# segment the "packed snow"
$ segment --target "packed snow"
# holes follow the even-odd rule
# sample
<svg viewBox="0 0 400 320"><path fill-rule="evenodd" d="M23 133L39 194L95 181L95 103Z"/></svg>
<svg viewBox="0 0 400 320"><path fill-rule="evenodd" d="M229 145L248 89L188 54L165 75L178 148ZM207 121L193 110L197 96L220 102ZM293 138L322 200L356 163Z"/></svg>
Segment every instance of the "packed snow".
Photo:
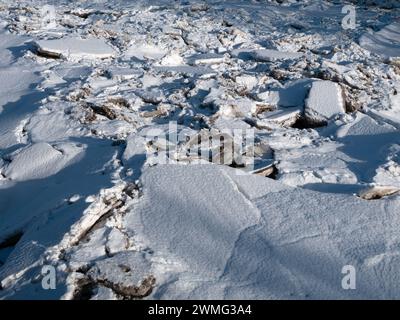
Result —
<svg viewBox="0 0 400 320"><path fill-rule="evenodd" d="M114 50L102 40L95 38L84 39L70 38L60 38L62 39L48 40L40 40L36 42L38 49L39 53L43 55L47 55L55 57L61 57L73 59L86 58L99 58L101 59L113 57L115 54Z"/></svg>
<svg viewBox="0 0 400 320"><path fill-rule="evenodd" d="M312 84L310 90L309 95L306 101L304 110L307 121L314 123L322 123L331 118L337 115L345 113L344 103L342 97L342 93L340 88L338 84L328 81L317 81Z"/></svg>
<svg viewBox="0 0 400 320"><path fill-rule="evenodd" d="M399 6L397 1L333 1L325 0L285 1L266 0L202 1L53 1L47 6L40 0L0 1L0 299L400 299L400 47ZM342 8L350 3L354 4L357 21L353 28L344 28ZM343 288L344 271L349 266L356 271L355 288ZM55 287L50 289L43 286L49 266L55 269Z"/></svg>

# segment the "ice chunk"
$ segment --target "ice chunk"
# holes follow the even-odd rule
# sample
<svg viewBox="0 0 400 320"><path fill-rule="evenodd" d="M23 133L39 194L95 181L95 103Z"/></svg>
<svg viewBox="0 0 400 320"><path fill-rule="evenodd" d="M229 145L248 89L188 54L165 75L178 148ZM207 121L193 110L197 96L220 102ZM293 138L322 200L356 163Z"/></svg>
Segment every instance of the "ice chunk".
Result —
<svg viewBox="0 0 400 320"><path fill-rule="evenodd" d="M227 59L224 55L212 53L207 53L209 54L199 54L192 56L187 59L188 64L191 65L198 65L217 64L222 63Z"/></svg>
<svg viewBox="0 0 400 320"><path fill-rule="evenodd" d="M161 250L166 252L170 251L186 260L192 270L200 275L219 276L223 274L225 264L234 246L235 241L243 230L257 222L259 217L258 212L250 205L246 199L235 191L235 185L228 179L221 175L217 166L203 165L193 166L165 165L159 170L148 170L142 178L145 189L145 197L134 213L127 216L127 222L130 228L137 231L141 230L154 249ZM197 251L193 245L193 241L199 244ZM215 239L213 235L218 235Z"/></svg>
<svg viewBox="0 0 400 320"><path fill-rule="evenodd" d="M41 142L29 146L10 155L8 159L11 161L4 171L5 176L15 180L27 180L44 178L52 175L63 169L66 166L82 151L82 149L70 143L59 144L54 147L47 143Z"/></svg>
<svg viewBox="0 0 400 320"><path fill-rule="evenodd" d="M256 60L266 62L271 62L281 60L289 60L298 59L302 57L304 53L294 52L286 52L268 49L263 49L261 50L257 50L252 53L253 58Z"/></svg>
<svg viewBox="0 0 400 320"><path fill-rule="evenodd" d="M305 116L308 121L312 123L319 124L323 123L335 115L345 112L344 103L342 96L341 88L337 84L330 81L317 81L312 84L308 98L305 104Z"/></svg>
<svg viewBox="0 0 400 320"><path fill-rule="evenodd" d="M95 38L91 38L83 39L70 37L68 38L57 39L51 40L40 40L36 41L36 44L40 53L49 55L57 57L63 57L74 60L83 59L97 59L95 58L103 59L113 57L117 54L111 46L110 46L103 40Z"/></svg>
<svg viewBox="0 0 400 320"><path fill-rule="evenodd" d="M385 296L387 292L381 283L391 286L390 297L399 297L399 289L390 285L397 273L399 258L377 262L377 268L370 268L363 262L379 254L396 254L386 248L389 241L384 235L397 233L396 213L399 208L399 202L395 200L366 201L350 195L331 194L288 187L276 181L263 177L251 175L237 175L233 169L207 165L187 166L158 166L148 169L142 178L144 188L142 200L126 215L127 228L136 235L137 244L151 247L156 279L162 279L166 273L177 281L161 282L162 290L155 291L155 296L162 298L216 298L223 299L244 297L251 298L302 298L309 294L316 298L350 298L369 298ZM337 275L350 256L361 277L358 285L368 289L360 291L345 292L337 282ZM388 272L378 271L386 265Z"/></svg>

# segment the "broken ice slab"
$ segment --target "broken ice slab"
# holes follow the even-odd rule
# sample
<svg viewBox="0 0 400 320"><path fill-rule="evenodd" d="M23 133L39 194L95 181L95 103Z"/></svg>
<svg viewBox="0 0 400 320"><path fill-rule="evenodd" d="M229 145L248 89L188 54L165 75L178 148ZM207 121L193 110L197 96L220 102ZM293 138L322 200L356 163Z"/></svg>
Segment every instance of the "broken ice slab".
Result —
<svg viewBox="0 0 400 320"><path fill-rule="evenodd" d="M177 28L174 28L170 26L164 26L163 29L163 33L167 35L176 36L181 36L182 34L182 30Z"/></svg>
<svg viewBox="0 0 400 320"><path fill-rule="evenodd" d="M273 176L277 169L276 168L273 162L273 160L270 160L270 163L264 166L258 166L254 168L256 169L250 172L251 173L266 177L270 177Z"/></svg>
<svg viewBox="0 0 400 320"><path fill-rule="evenodd" d="M213 74L217 73L213 70L207 67L202 67L188 66L182 65L184 66L154 66L154 70L158 72L182 74L191 76L192 75L202 75Z"/></svg>
<svg viewBox="0 0 400 320"><path fill-rule="evenodd" d="M373 53L383 56L387 58L392 57L400 57L400 23L394 23L384 27L384 28L377 32L373 33L365 33L360 37L359 44L364 48L368 50Z"/></svg>
<svg viewBox="0 0 400 320"><path fill-rule="evenodd" d="M271 62L283 60L291 60L298 59L302 57L303 57L303 53L297 52L287 52L275 50L267 49L260 49L262 50L257 50L253 52L252 51L252 56L255 60L263 62Z"/></svg>
<svg viewBox="0 0 400 320"><path fill-rule="evenodd" d="M104 41L96 38L91 38L85 39L69 37L70 38L65 38L49 40L40 40L36 41L36 45L40 54L52 57L61 57L73 60L84 59L103 59L113 57L116 55L116 51Z"/></svg>
<svg viewBox="0 0 400 320"><path fill-rule="evenodd" d="M208 53L206 54L198 54L191 56L186 59L188 64L191 65L205 65L218 64L222 63L226 61L226 56L220 54L212 53Z"/></svg>
<svg viewBox="0 0 400 320"><path fill-rule="evenodd" d="M268 124L277 124L286 127L292 126L300 117L302 112L301 108L294 107L296 108L287 108L279 110L274 111L267 113L266 117L262 119L261 123Z"/></svg>
<svg viewBox="0 0 400 320"><path fill-rule="evenodd" d="M167 53L167 51L163 48L156 46L144 43L145 44L133 43L127 50L124 54L125 57L134 57L140 60L144 60L148 59L153 60L157 60L163 58Z"/></svg>
<svg viewBox="0 0 400 320"><path fill-rule="evenodd" d="M400 192L400 188L389 186L373 186L366 189L360 191L358 194L359 197L366 200L375 200L380 199L384 197L397 194Z"/></svg>
<svg viewBox="0 0 400 320"><path fill-rule="evenodd" d="M98 261L94 265L87 274L92 282L95 284L99 284L111 289L116 293L127 298L139 298L144 297L150 294L155 284L155 278L150 274L151 264L144 256L142 253L130 251L116 253L113 257Z"/></svg>
<svg viewBox="0 0 400 320"><path fill-rule="evenodd" d="M305 104L305 116L307 121L314 124L323 124L329 119L338 114L345 113L344 101L342 96L342 92L340 86L334 82L328 81L317 81L312 83L308 98Z"/></svg>
<svg viewBox="0 0 400 320"><path fill-rule="evenodd" d="M7 156L10 162L4 171L5 176L15 180L21 181L44 178L55 174L73 162L83 150L83 149L72 143L60 143L53 146L44 142L34 144L30 145Z"/></svg>

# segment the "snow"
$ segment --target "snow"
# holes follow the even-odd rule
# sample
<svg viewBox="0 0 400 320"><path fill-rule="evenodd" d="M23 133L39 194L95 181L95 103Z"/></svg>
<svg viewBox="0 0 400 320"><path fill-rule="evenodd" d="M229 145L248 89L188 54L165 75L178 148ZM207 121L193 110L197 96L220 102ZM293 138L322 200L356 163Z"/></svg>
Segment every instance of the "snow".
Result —
<svg viewBox="0 0 400 320"><path fill-rule="evenodd" d="M3 174L10 179L20 181L44 178L55 174L68 165L73 163L73 159L78 156L82 149L72 144L60 144L52 146L43 142L34 144L9 155L8 161L11 161L4 169Z"/></svg>
<svg viewBox="0 0 400 320"><path fill-rule="evenodd" d="M253 52L252 53L252 57L253 56L255 60L269 62L280 60L298 59L302 57L303 55L302 53L294 52L285 52L274 50L267 49L263 49L261 50L257 50Z"/></svg>
<svg viewBox="0 0 400 320"><path fill-rule="evenodd" d="M357 29L345 31L341 25L343 1L314 0L296 1L172 1L160 0L138 1L54 2L55 16L47 25L39 0L3 1L0 7L0 212L0 299L396 299L400 298L399 283L400 117L399 5L392 1L371 1L356 4ZM43 265L55 266L57 290L42 290L40 273ZM342 267L351 264L357 272L356 291L341 288ZM211 138L213 153L206 147ZM224 145L213 144L223 139Z"/></svg>
<svg viewBox="0 0 400 320"><path fill-rule="evenodd" d="M144 188L143 201L133 207L126 218L127 224L142 248L148 246L155 252L151 259L162 270L167 270L163 276L178 279L160 291L153 294L158 298L182 298L186 299L201 298L232 299L241 297L244 290L248 299L271 298L284 298L299 299L307 297L313 298L321 296L328 298L377 298L398 296L399 292L390 282L399 280L395 269L380 274L379 280L375 278L375 272L385 265L388 257L385 251L388 239L396 233L396 227L382 223L396 220L396 214L400 204L399 200L385 200L388 210L385 214L380 204L357 199L352 196L327 194L287 187L280 183L263 177L237 175L233 170L202 166L166 166L151 168L141 177ZM336 278L346 261L355 264L360 273L360 290L351 292L343 290ZM382 253L383 260L372 266L368 265L367 261ZM172 272L166 267L172 258L178 264ZM391 266L397 269L398 259L394 259ZM303 202L304 196L308 199L306 206ZM391 287L390 293L382 288Z"/></svg>
<svg viewBox="0 0 400 320"><path fill-rule="evenodd" d="M40 40L36 41L36 45L38 46L38 50L43 54L47 54L52 55L63 57L69 59L80 59L84 58L91 59L103 59L113 57L115 56L115 52L110 46L100 39L94 38L83 39L77 38L61 38L63 39L47 40Z"/></svg>
<svg viewBox="0 0 400 320"><path fill-rule="evenodd" d="M341 89L338 84L328 81L315 81L311 86L310 92L305 104L305 118L312 123L318 123L323 122L337 115L345 112Z"/></svg>
<svg viewBox="0 0 400 320"><path fill-rule="evenodd" d="M372 52L383 56L387 58L392 57L400 57L400 23L393 23L383 28L377 32L371 33L366 33L361 36L359 42L361 46L368 50Z"/></svg>

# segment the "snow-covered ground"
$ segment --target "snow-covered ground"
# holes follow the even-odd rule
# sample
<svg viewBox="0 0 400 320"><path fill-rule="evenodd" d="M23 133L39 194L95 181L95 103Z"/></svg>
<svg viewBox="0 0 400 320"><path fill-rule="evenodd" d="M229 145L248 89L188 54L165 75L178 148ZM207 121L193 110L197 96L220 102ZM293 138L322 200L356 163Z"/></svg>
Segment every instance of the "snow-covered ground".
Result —
<svg viewBox="0 0 400 320"><path fill-rule="evenodd" d="M400 299L400 12L398 1L330 1L326 0L142 1L79 1L1 0L0 5L0 299ZM342 282L349 265L355 273L355 288L346 289ZM55 289L43 287L49 266L55 269ZM345 27L348 12L350 3L355 4L356 24L351 28ZM225 143L208 145L209 140Z"/></svg>

